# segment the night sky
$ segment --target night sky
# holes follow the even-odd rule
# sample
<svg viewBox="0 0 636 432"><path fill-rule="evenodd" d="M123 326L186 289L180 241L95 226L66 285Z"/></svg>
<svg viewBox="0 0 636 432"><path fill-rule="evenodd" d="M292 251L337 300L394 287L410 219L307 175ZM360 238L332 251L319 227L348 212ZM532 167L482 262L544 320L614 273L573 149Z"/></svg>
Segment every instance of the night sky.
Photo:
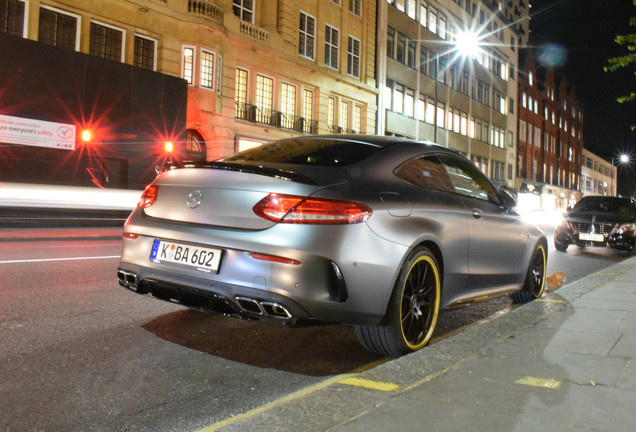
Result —
<svg viewBox="0 0 636 432"><path fill-rule="evenodd" d="M539 57L548 43L555 48L553 52L564 54L548 56L555 63L557 72L564 73L570 86L574 88L578 100L584 111L584 123L583 140L586 148L609 161L613 157L626 153L631 155L631 166L620 166L618 176L619 192L626 193L636 190L636 131L631 131L630 126L636 124L636 101L620 104L615 99L636 90L636 77L634 73L634 66L614 72L607 72L603 70L608 58L628 54L627 47L614 43L615 35L636 33L636 27L629 27L629 17L636 17L636 8L631 0L531 0L531 44L535 49L535 58Z"/></svg>

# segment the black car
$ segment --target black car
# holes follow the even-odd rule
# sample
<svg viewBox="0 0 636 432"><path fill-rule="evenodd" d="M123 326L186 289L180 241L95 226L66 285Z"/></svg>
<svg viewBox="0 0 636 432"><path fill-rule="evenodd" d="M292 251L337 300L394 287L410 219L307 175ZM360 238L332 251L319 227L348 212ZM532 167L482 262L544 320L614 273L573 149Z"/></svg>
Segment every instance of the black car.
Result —
<svg viewBox="0 0 636 432"><path fill-rule="evenodd" d="M609 247L629 253L636 249L636 204L634 199L617 197L595 196L588 196L581 199L565 216L562 223L557 227L554 239L557 251L564 252L570 244L575 244L580 247L590 246L595 247Z"/></svg>

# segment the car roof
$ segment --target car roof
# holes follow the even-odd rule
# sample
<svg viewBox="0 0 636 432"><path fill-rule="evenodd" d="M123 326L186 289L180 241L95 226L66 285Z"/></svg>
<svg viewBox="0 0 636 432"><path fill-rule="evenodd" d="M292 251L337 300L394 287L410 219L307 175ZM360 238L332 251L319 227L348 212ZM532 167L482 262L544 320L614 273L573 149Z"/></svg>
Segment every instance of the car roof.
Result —
<svg viewBox="0 0 636 432"><path fill-rule="evenodd" d="M311 135L289 138L293 140L312 140L316 139L321 140L335 140L344 141L342 140L371 144L383 148L392 146L397 144L406 143L426 146L430 146L432 145L443 149L447 148L429 141L423 141L401 137L375 135L355 134L327 134L325 135Z"/></svg>

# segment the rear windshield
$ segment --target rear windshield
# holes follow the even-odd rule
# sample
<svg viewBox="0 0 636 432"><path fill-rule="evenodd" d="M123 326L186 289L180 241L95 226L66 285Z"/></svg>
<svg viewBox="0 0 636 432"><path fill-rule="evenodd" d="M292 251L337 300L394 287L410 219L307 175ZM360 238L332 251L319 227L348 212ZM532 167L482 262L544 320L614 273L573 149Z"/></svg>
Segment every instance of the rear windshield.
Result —
<svg viewBox="0 0 636 432"><path fill-rule="evenodd" d="M631 199L625 198L595 197L590 197L588 198L584 198L576 204L573 210L576 212L588 212L592 211L608 213L617 213L629 215L634 215L636 212L636 208L634 203Z"/></svg>
<svg viewBox="0 0 636 432"><path fill-rule="evenodd" d="M263 162L321 166L346 166L360 161L381 150L381 147L368 143L356 141L333 139L289 139L270 143L238 153L219 160L223 162L248 163L253 162Z"/></svg>

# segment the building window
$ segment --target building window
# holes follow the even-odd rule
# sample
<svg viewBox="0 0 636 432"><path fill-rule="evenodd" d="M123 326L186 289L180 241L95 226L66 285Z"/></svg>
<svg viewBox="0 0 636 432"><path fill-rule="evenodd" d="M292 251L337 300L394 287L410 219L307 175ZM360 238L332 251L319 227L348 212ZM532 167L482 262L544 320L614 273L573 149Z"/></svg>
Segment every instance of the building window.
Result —
<svg viewBox="0 0 636 432"><path fill-rule="evenodd" d="M429 25L428 27L431 32L436 33L437 33L437 11L433 7L429 7Z"/></svg>
<svg viewBox="0 0 636 432"><path fill-rule="evenodd" d="M357 39L349 36L348 41L348 74L357 78L360 78L360 41Z"/></svg>
<svg viewBox="0 0 636 432"><path fill-rule="evenodd" d="M201 50L200 79L200 87L212 90L214 89L214 68L215 54L205 50Z"/></svg>
<svg viewBox="0 0 636 432"><path fill-rule="evenodd" d="M339 31L330 25L326 25L325 30L325 65L338 70L338 61L339 39Z"/></svg>
<svg viewBox="0 0 636 432"><path fill-rule="evenodd" d="M414 40L409 40L407 46L407 66L412 67L410 68L415 68L416 62L416 41Z"/></svg>
<svg viewBox="0 0 636 432"><path fill-rule="evenodd" d="M135 35L134 42L134 66L150 70L156 70L156 41L148 38L137 35Z"/></svg>
<svg viewBox="0 0 636 432"><path fill-rule="evenodd" d="M420 94L418 99L416 103L416 118L421 121L424 121L425 119L426 99L424 95Z"/></svg>
<svg viewBox="0 0 636 432"><path fill-rule="evenodd" d="M196 131L189 128L186 132L186 152L189 158L193 160L199 160L204 161L206 158L206 149L205 142L201 135Z"/></svg>
<svg viewBox="0 0 636 432"><path fill-rule="evenodd" d="M404 103L404 114L410 117L414 117L414 107L415 101L414 99L415 93L413 89L407 88L406 91Z"/></svg>
<svg viewBox="0 0 636 432"><path fill-rule="evenodd" d="M107 59L117 61L123 61L123 30L101 24L95 22L91 22L90 29L90 42L89 53L96 56Z"/></svg>
<svg viewBox="0 0 636 432"><path fill-rule="evenodd" d="M425 122L431 124L435 123L434 122L435 114L435 106L433 102L429 99L427 99L426 105L425 118Z"/></svg>
<svg viewBox="0 0 636 432"><path fill-rule="evenodd" d="M273 79L257 74L256 81L255 104L257 108L257 113L256 120L261 123L270 124L271 122L271 113L273 106L273 93L274 83Z"/></svg>
<svg viewBox="0 0 636 432"><path fill-rule="evenodd" d="M310 90L305 89L303 92L303 104L302 113L304 120L303 131L309 133L313 132L312 130L312 126L314 106L314 92Z"/></svg>
<svg viewBox="0 0 636 432"><path fill-rule="evenodd" d="M359 133L363 133L362 120L363 114L363 110L362 106L358 105L356 105L354 109L354 113L353 126L355 132Z"/></svg>
<svg viewBox="0 0 636 432"><path fill-rule="evenodd" d="M286 83L282 83L281 90L281 111L283 115L281 122L281 127L289 129L292 129L294 125L294 118L296 114L296 86Z"/></svg>
<svg viewBox="0 0 636 432"><path fill-rule="evenodd" d="M236 69L236 81L235 110L236 108L235 116L238 118L248 119L247 112L248 83L248 71L241 69Z"/></svg>
<svg viewBox="0 0 636 432"><path fill-rule="evenodd" d="M349 129L349 116L350 118L349 111L350 106L349 102L343 101L341 101L340 106L340 119L339 126L340 126L345 130Z"/></svg>
<svg viewBox="0 0 636 432"><path fill-rule="evenodd" d="M399 62L404 64L405 62L406 64L406 36L402 33L398 32L397 41L396 55L395 59Z"/></svg>
<svg viewBox="0 0 636 432"><path fill-rule="evenodd" d="M25 3L23 1L13 0L0 0L0 33L3 33L18 36L24 36Z"/></svg>
<svg viewBox="0 0 636 432"><path fill-rule="evenodd" d="M402 113L404 108L404 85L397 83L395 85L395 89L393 93L393 110L398 113Z"/></svg>
<svg viewBox="0 0 636 432"><path fill-rule="evenodd" d="M254 13L254 0L233 0L233 11L234 15L240 18L241 20L253 23Z"/></svg>
<svg viewBox="0 0 636 432"><path fill-rule="evenodd" d="M427 26L427 3L425 0L421 0L420 2L419 19L420 24L425 27Z"/></svg>
<svg viewBox="0 0 636 432"><path fill-rule="evenodd" d="M392 27L388 27L387 32L387 57L390 58L395 58L395 31Z"/></svg>
<svg viewBox="0 0 636 432"><path fill-rule="evenodd" d="M361 0L350 0L349 3L349 11L354 14L358 16L361 16Z"/></svg>
<svg viewBox="0 0 636 432"><path fill-rule="evenodd" d="M183 47L183 67L182 78L186 80L189 85L194 85L194 48L190 47Z"/></svg>
<svg viewBox="0 0 636 432"><path fill-rule="evenodd" d="M39 21L39 41L51 45L73 50L78 49L78 39L77 39L79 19L75 16L45 7L41 7Z"/></svg>
<svg viewBox="0 0 636 432"><path fill-rule="evenodd" d="M336 102L334 97L329 97L328 100L328 115L327 120L328 126L331 130L332 129L336 126L335 123L335 109L336 111L335 102Z"/></svg>
<svg viewBox="0 0 636 432"><path fill-rule="evenodd" d="M299 55L310 59L314 60L315 32L315 19L301 11L300 16L299 47Z"/></svg>
<svg viewBox="0 0 636 432"><path fill-rule="evenodd" d="M420 45L420 59L419 70L421 74L425 75L427 74L428 52L427 48L424 45Z"/></svg>
<svg viewBox="0 0 636 432"><path fill-rule="evenodd" d="M415 19L416 17L416 0L405 0L407 1L407 5L406 10L407 14L410 18Z"/></svg>
<svg viewBox="0 0 636 432"><path fill-rule="evenodd" d="M445 40L447 37L447 26L446 19L444 16L440 15L439 20L438 34L441 38Z"/></svg>

